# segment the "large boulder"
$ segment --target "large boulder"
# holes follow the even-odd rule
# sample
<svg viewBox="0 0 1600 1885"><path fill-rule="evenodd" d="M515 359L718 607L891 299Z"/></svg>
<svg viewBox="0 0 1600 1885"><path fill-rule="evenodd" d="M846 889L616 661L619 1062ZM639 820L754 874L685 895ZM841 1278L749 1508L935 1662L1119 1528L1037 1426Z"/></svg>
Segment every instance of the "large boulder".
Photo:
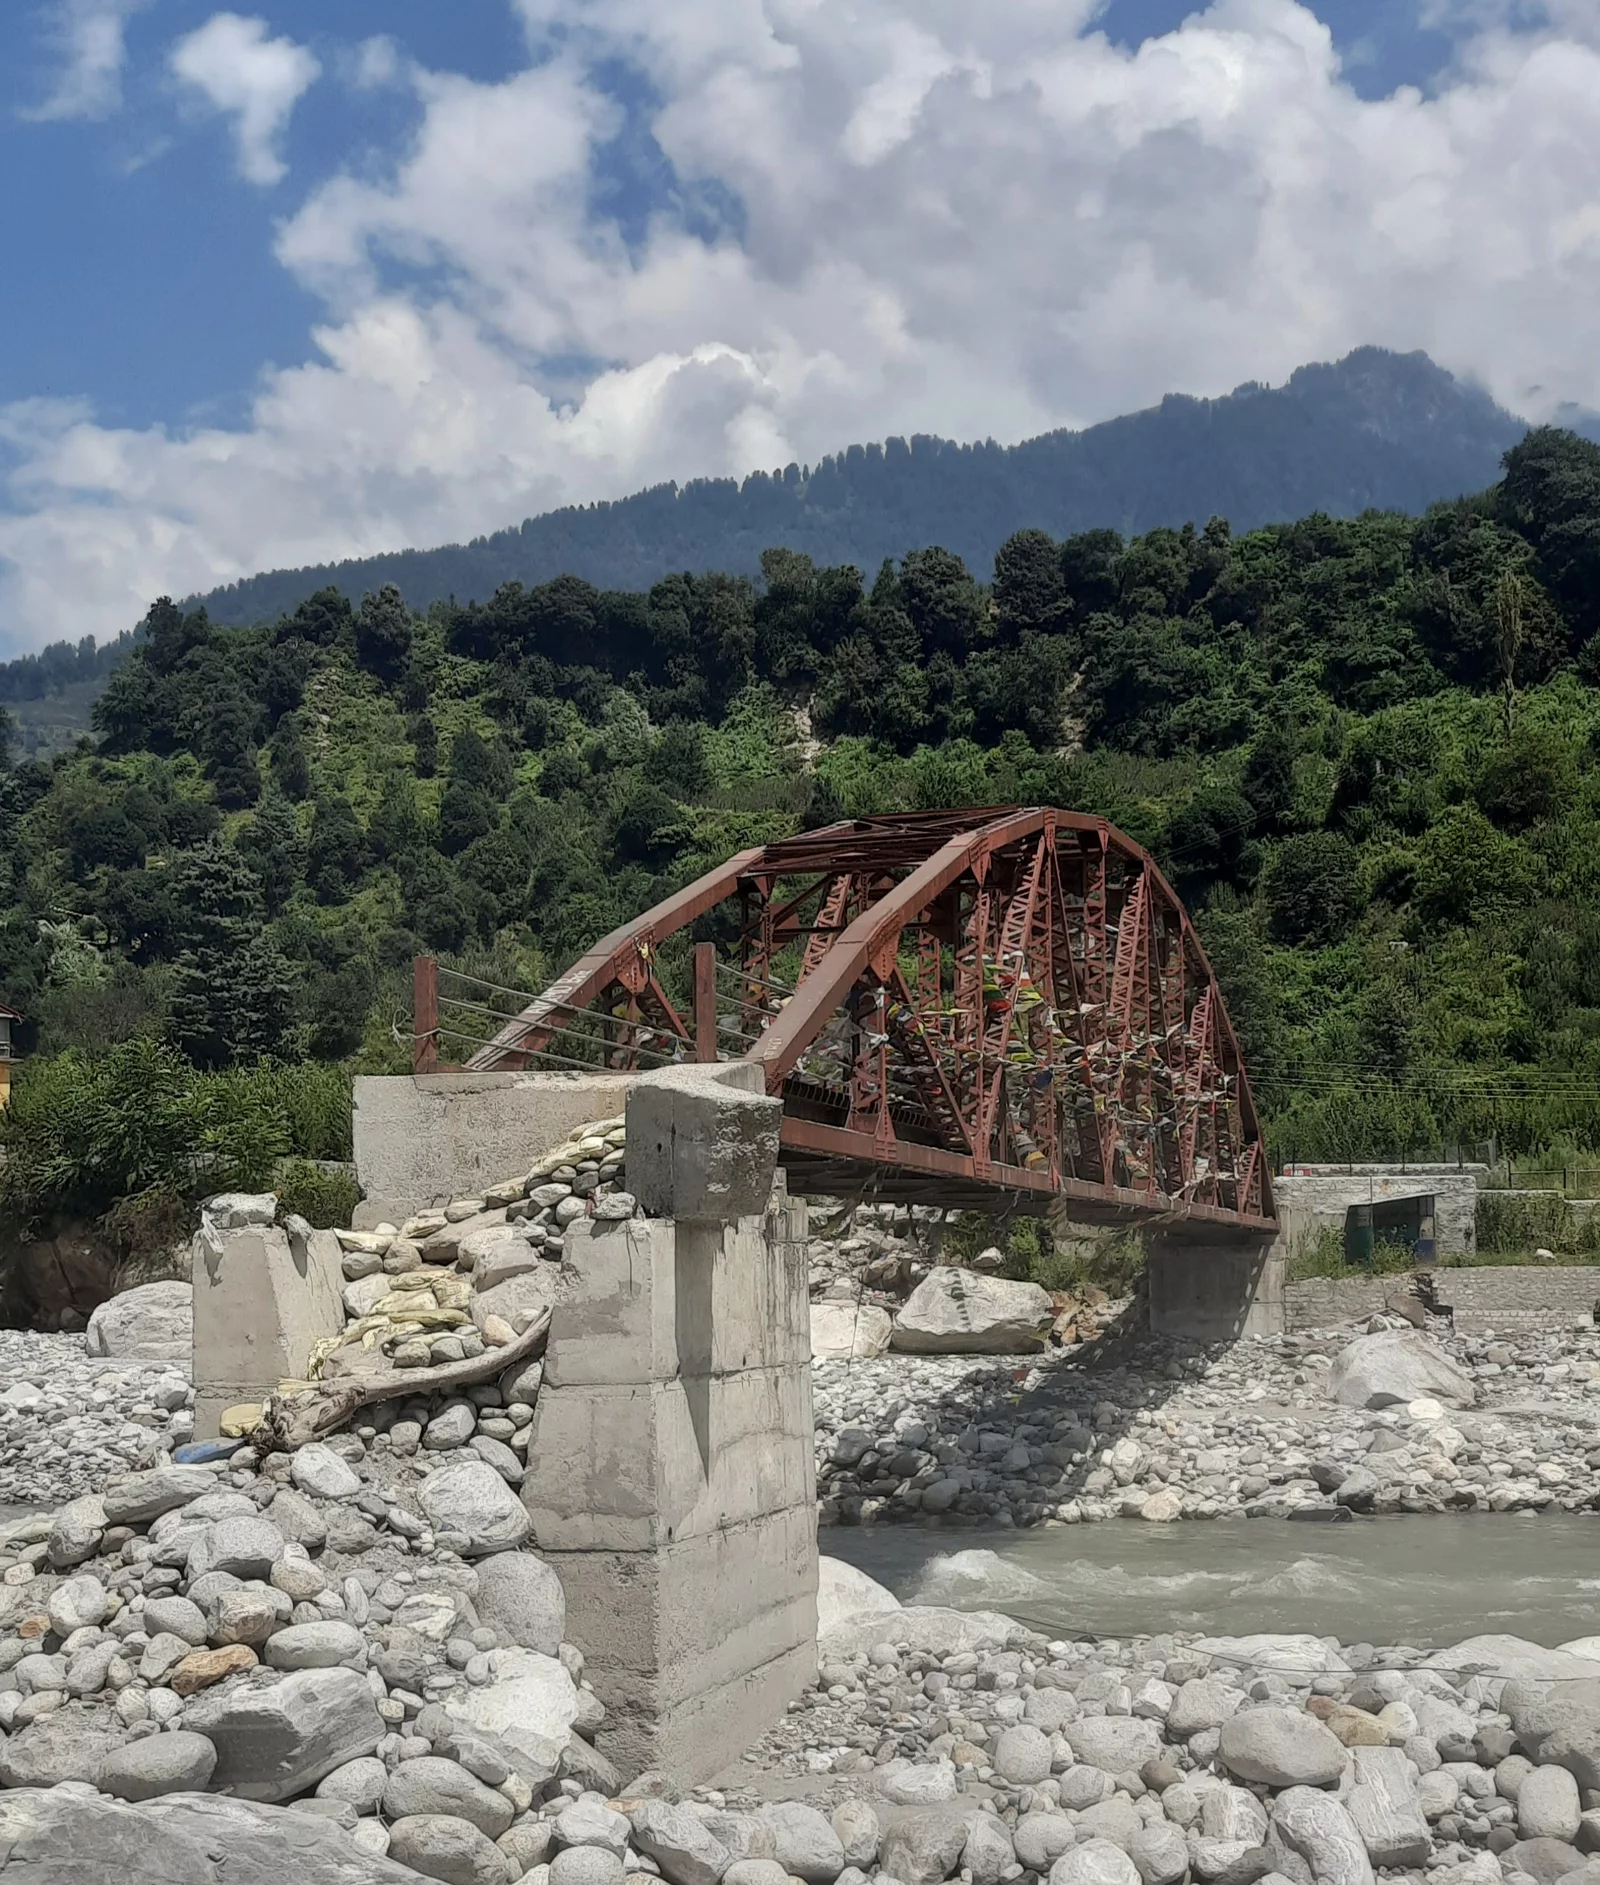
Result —
<svg viewBox="0 0 1600 1885"><path fill-rule="evenodd" d="M1309 1713L1265 1705L1235 1714L1221 1726L1219 1756L1224 1767L1235 1778L1276 1788L1321 1787L1336 1784L1350 1760L1347 1749L1329 1729Z"/></svg>
<svg viewBox="0 0 1600 1885"><path fill-rule="evenodd" d="M123 1738L119 1723L108 1711L84 1705L70 1705L46 1714L0 1740L0 1788L51 1788L69 1780L96 1784L103 1763L121 1747Z"/></svg>
<svg viewBox="0 0 1600 1885"><path fill-rule="evenodd" d="M189 1364L192 1353L193 1329L192 1285L179 1281L164 1281L137 1286L101 1304L90 1317L84 1338L87 1355L118 1360Z"/></svg>
<svg viewBox="0 0 1600 1885"><path fill-rule="evenodd" d="M870 1304L824 1301L811 1304L810 1312L811 1350L814 1360L860 1360L880 1357L889 1346L893 1327L892 1319L886 1310Z"/></svg>
<svg viewBox="0 0 1600 1885"><path fill-rule="evenodd" d="M819 1580L817 1598L817 1628L819 1637L828 1635L843 1624L872 1616L890 1615L902 1609L899 1600L885 1587L859 1569L840 1560L823 1555L819 1559Z"/></svg>
<svg viewBox="0 0 1600 1885"><path fill-rule="evenodd" d="M1373 1870L1362 1834L1346 1807L1335 1797L1312 1786L1295 1785L1280 1794L1273 1805L1272 1844L1297 1855L1309 1869L1314 1885L1373 1885Z"/></svg>
<svg viewBox="0 0 1600 1885"><path fill-rule="evenodd" d="M210 1738L219 1755L211 1785L243 1799L277 1803L310 1789L326 1775L352 1759L372 1754L386 1731L366 1678L346 1668L303 1670L280 1678L264 1671L193 1698L185 1710L185 1728Z"/></svg>
<svg viewBox="0 0 1600 1885"><path fill-rule="evenodd" d="M856 1654L867 1654L876 1644L885 1643L938 1656L1004 1649L1026 1633L1021 1625L1003 1614L989 1611L962 1612L938 1606L915 1605L893 1611L871 1612L844 1619L819 1640L819 1652L824 1660L846 1659Z"/></svg>
<svg viewBox="0 0 1600 1885"><path fill-rule="evenodd" d="M135 1805L72 1791L26 1789L0 1793L0 1852L8 1856L7 1870L26 1885L100 1885L174 1885L332 1885L416 1885L416 1875L403 1866L366 1856L331 1822L299 1811L195 1793L170 1795Z"/></svg>
<svg viewBox="0 0 1600 1885"><path fill-rule="evenodd" d="M1428 1398L1453 1407L1473 1407L1477 1394L1473 1378L1445 1354L1430 1337L1413 1329L1364 1335L1349 1343L1334 1359L1328 1374L1327 1394L1341 1405L1377 1409Z"/></svg>
<svg viewBox="0 0 1600 1885"><path fill-rule="evenodd" d="M521 1501L494 1467L474 1453L454 1458L422 1479L417 1491L418 1502L434 1531L453 1533L468 1540L464 1550L469 1556L513 1550L529 1538L533 1521Z"/></svg>
<svg viewBox="0 0 1600 1885"><path fill-rule="evenodd" d="M454 1723L494 1738L525 1779L537 1789L557 1775L579 1708L578 1692L567 1669L558 1659L521 1648L507 1648L490 1652L491 1682L452 1693L443 1706Z"/></svg>
<svg viewBox="0 0 1600 1885"><path fill-rule="evenodd" d="M483 1558L478 1567L478 1590L474 1602L480 1622L496 1631L502 1645L529 1649L546 1656L556 1656L565 1632L565 1601L559 1578L546 1562L529 1552L505 1551Z"/></svg>
<svg viewBox="0 0 1600 1885"><path fill-rule="evenodd" d="M890 1346L899 1351L919 1353L1026 1353L1041 1349L1052 1315L1051 1297L1037 1284L1014 1282L949 1265L934 1269L901 1307L894 1321Z"/></svg>

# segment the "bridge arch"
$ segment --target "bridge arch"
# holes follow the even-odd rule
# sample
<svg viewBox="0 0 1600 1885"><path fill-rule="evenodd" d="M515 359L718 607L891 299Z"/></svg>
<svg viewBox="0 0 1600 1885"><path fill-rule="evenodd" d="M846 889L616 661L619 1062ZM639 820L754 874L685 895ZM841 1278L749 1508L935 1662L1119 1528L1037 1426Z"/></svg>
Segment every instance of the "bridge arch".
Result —
<svg viewBox="0 0 1600 1885"><path fill-rule="evenodd" d="M768 1091L784 1097L783 1156L796 1188L988 1209L1047 1210L1059 1199L1074 1219L1154 1223L1191 1221L1254 1236L1277 1228L1270 1179L1244 1062L1213 973L1180 901L1148 853L1107 821L1046 807L998 807L853 819L741 853L601 941L471 1057L473 1071L574 1063L575 1054L625 1071L683 1058L742 1058L761 1069ZM697 949L694 1006L686 1020L657 973L661 944L695 928L721 930L725 947Z"/></svg>

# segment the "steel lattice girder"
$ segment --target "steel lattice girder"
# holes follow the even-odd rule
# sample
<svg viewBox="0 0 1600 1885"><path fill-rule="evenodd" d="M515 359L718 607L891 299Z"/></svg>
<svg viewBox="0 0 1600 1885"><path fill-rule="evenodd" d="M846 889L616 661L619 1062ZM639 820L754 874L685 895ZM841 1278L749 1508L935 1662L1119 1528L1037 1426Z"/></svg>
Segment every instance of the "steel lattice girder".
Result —
<svg viewBox="0 0 1600 1885"><path fill-rule="evenodd" d="M471 1059L473 1070L530 1065L576 1013L598 1014L614 1031L611 1065L637 1065L640 1039L691 1052L689 1034L654 971L658 945L733 898L741 905L737 1012L750 1016L754 1036L742 1053L785 1100L785 1159L806 1188L852 1192L869 1179L877 1196L1040 1210L1061 1198L1075 1217L1192 1219L1251 1233L1276 1227L1270 1180L1244 1064L1216 982L1180 901L1146 852L1106 821L1046 808L1006 807L852 820L742 854L603 940Z"/></svg>

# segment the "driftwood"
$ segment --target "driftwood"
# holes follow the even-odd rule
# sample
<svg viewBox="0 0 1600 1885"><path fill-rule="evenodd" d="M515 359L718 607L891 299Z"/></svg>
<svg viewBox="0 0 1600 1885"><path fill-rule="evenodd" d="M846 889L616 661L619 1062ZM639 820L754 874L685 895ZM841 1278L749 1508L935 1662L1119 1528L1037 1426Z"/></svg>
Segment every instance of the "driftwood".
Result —
<svg viewBox="0 0 1600 1885"><path fill-rule="evenodd" d="M248 1440L260 1453L291 1451L342 1427L363 1406L390 1399L426 1395L481 1382L543 1355L549 1336L552 1312L546 1307L513 1343L485 1350L483 1355L424 1369L401 1369L315 1386L287 1396L274 1395L264 1407L262 1419Z"/></svg>

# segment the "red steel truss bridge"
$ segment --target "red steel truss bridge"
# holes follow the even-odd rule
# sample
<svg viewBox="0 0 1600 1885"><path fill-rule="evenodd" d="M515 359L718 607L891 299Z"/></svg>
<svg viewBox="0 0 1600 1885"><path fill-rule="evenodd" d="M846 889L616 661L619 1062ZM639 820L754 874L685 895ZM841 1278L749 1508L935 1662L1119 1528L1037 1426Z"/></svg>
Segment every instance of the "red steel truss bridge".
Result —
<svg viewBox="0 0 1600 1885"><path fill-rule="evenodd" d="M685 1060L742 1059L761 1068L768 1092L783 1096L783 1158L795 1190L992 1211L1061 1211L1072 1220L1165 1223L1258 1237L1277 1228L1270 1178L1243 1060L1214 977L1182 905L1148 854L1106 821L1052 809L1012 807L881 816L844 822L742 853L601 941L536 999L418 961L415 1029L419 1070L438 1066L440 1043L473 1045L467 1069L569 1068L639 1070ZM664 981L683 983L687 944L694 935L692 996L672 1000Z"/></svg>

